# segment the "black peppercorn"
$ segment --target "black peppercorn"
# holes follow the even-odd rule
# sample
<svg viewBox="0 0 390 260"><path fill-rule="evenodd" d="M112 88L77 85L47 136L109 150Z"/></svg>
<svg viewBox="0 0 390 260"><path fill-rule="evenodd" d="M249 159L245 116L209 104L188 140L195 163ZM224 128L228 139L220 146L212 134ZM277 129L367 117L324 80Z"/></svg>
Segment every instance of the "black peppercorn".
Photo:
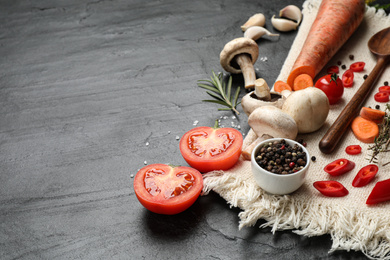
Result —
<svg viewBox="0 0 390 260"><path fill-rule="evenodd" d="M367 79L368 75L366 73L363 77L363 79Z"/></svg>
<svg viewBox="0 0 390 260"><path fill-rule="evenodd" d="M387 82L386 80L384 83L385 86L388 86L389 84L388 80Z"/></svg>
<svg viewBox="0 0 390 260"><path fill-rule="evenodd" d="M311 159L312 161L316 161L316 157L314 156L312 156Z"/></svg>

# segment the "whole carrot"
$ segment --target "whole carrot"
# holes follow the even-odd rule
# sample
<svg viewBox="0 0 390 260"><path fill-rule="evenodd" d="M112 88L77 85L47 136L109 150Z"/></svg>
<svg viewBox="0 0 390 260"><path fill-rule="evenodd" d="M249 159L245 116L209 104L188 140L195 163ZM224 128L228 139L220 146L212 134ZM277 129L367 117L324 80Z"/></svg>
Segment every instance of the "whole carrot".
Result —
<svg viewBox="0 0 390 260"><path fill-rule="evenodd" d="M349 38L359 25L363 19L365 10L365 0L323 0L320 5L317 16L310 30L300 53L297 58L287 81L290 86L293 86L295 78L301 74L307 74L314 78L336 53L340 48Z"/></svg>

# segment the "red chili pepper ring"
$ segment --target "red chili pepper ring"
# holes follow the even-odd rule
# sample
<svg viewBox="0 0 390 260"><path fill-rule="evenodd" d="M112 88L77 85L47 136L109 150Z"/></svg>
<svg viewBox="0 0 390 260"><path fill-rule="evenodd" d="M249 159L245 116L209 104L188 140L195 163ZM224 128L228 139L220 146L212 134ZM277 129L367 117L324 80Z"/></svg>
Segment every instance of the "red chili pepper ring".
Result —
<svg viewBox="0 0 390 260"><path fill-rule="evenodd" d="M370 165L365 166L359 170L359 171L353 181L352 184L353 187L362 187L368 184L375 176L378 171L378 166L374 164L370 164Z"/></svg>
<svg viewBox="0 0 390 260"><path fill-rule="evenodd" d="M348 194L349 194L348 190L340 183L336 181L317 181L313 183L313 185L314 187L325 196L332 197L342 197L347 195Z"/></svg>
<svg viewBox="0 0 390 260"><path fill-rule="evenodd" d="M346 159L342 158L340 159L338 159L330 163L324 167L324 171L333 176L338 176L350 171L355 167L355 163Z"/></svg>

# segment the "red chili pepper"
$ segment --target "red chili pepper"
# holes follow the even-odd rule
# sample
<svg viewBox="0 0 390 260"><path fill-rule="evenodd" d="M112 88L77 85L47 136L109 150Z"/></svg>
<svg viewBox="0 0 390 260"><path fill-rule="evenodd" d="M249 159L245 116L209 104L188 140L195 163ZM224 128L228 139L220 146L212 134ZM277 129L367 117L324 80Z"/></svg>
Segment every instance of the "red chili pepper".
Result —
<svg viewBox="0 0 390 260"><path fill-rule="evenodd" d="M377 182L369 196L366 202L366 204L374 204L390 200L390 179L386 179L388 180L385 180Z"/></svg>
<svg viewBox="0 0 390 260"><path fill-rule="evenodd" d="M380 86L378 90L380 91L378 92L386 92L390 93L390 86L382 86L381 87Z"/></svg>
<svg viewBox="0 0 390 260"><path fill-rule="evenodd" d="M324 167L324 171L333 176L338 176L350 171L355 167L355 163L349 160L342 158L343 159L338 159L330 163Z"/></svg>
<svg viewBox="0 0 390 260"><path fill-rule="evenodd" d="M327 68L327 74L339 73L339 67L337 66L331 66Z"/></svg>
<svg viewBox="0 0 390 260"><path fill-rule="evenodd" d="M362 149L360 145L349 145L351 146L347 146L345 150L347 154L352 155L356 155L361 153Z"/></svg>
<svg viewBox="0 0 390 260"><path fill-rule="evenodd" d="M347 70L343 73L342 78L342 82L344 87L348 88L352 87L354 78L354 74L352 70L350 69L348 70Z"/></svg>
<svg viewBox="0 0 390 260"><path fill-rule="evenodd" d="M389 98L390 92L379 92L374 95L374 99L378 102L388 102L389 100Z"/></svg>
<svg viewBox="0 0 390 260"><path fill-rule="evenodd" d="M378 166L373 164L371 164L366 166L365 166L359 170L359 171L353 181L352 184L353 187L362 187L368 184L375 176L378 171Z"/></svg>
<svg viewBox="0 0 390 260"><path fill-rule="evenodd" d="M313 186L320 192L324 195L330 197L341 197L345 196L349 193L347 189L340 183L336 181L317 181L313 183Z"/></svg>
<svg viewBox="0 0 390 260"><path fill-rule="evenodd" d="M365 64L364 62L356 62L350 65L350 69L354 72L360 72L364 70Z"/></svg>

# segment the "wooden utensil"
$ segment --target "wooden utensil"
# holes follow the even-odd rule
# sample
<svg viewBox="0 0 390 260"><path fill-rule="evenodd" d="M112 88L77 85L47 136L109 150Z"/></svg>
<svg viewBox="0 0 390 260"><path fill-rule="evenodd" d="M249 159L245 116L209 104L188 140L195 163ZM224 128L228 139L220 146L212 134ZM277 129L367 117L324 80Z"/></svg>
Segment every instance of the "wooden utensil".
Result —
<svg viewBox="0 0 390 260"><path fill-rule="evenodd" d="M342 111L336 120L328 130L319 143L319 148L321 152L329 154L335 149L339 141L357 113L370 93L376 82L390 59L390 27L382 30L372 36L368 42L368 46L371 52L378 56L377 63L365 81Z"/></svg>

